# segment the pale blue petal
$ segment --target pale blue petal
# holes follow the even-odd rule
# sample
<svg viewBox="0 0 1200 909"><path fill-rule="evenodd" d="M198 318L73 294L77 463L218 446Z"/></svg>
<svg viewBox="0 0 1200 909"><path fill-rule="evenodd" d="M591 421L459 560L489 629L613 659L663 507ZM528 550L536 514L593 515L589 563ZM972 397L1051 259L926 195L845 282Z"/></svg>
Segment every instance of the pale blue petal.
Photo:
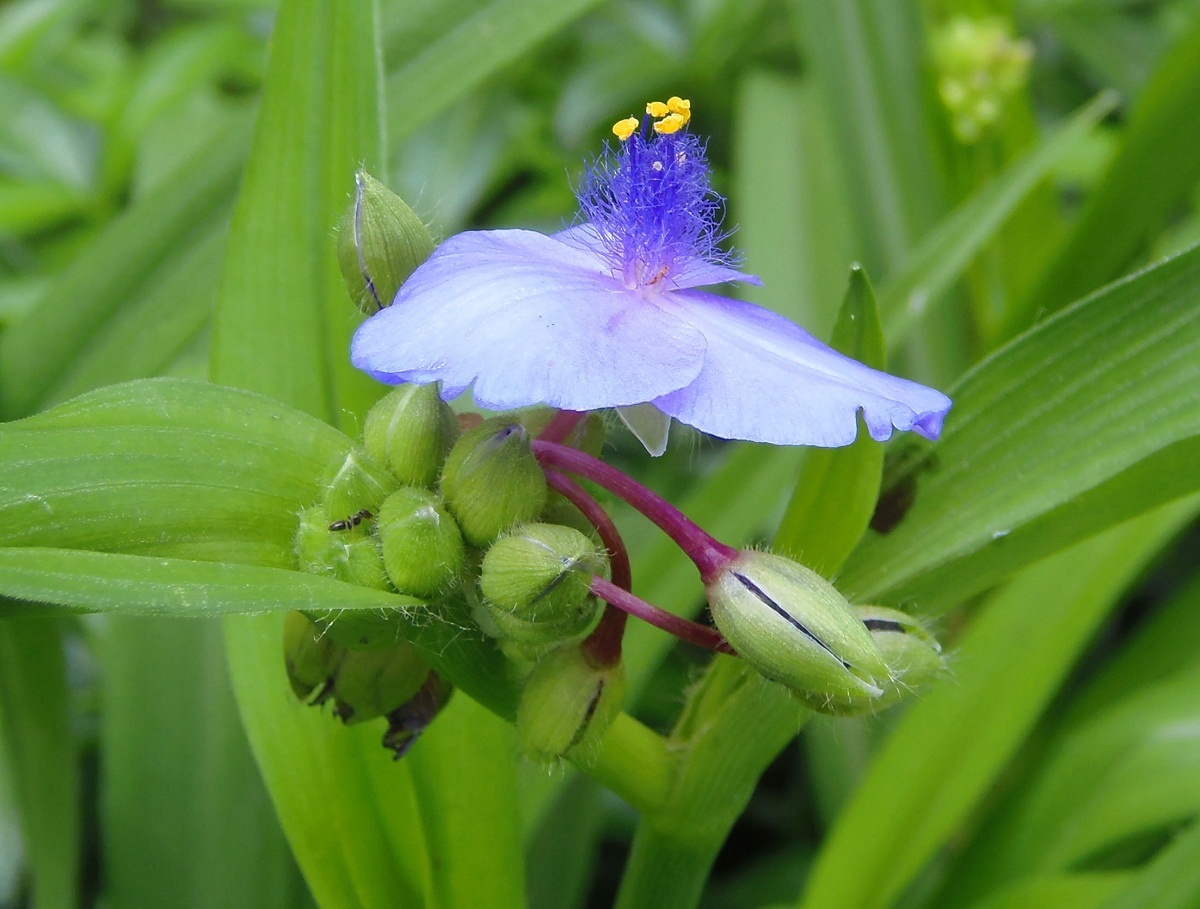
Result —
<svg viewBox="0 0 1200 909"><path fill-rule="evenodd" d="M778 444L837 447L849 444L857 434L856 414L861 411L872 438L887 440L894 429L915 431L929 438L936 438L952 402L938 391L869 368L830 349L781 316L750 304L694 290L658 295L657 304L688 321L706 336L708 344L701 372L693 383L652 402L666 414L715 436Z"/></svg>
<svg viewBox="0 0 1200 909"><path fill-rule="evenodd" d="M671 289L685 289L731 282L738 282L761 286L762 282L758 276L746 274L733 267L696 258L692 258L682 262L677 262L672 272L663 281ZM602 262L610 253L591 224L579 224L552 235L557 239L566 244L591 253Z"/></svg>
<svg viewBox="0 0 1200 909"><path fill-rule="evenodd" d="M371 317L356 332L350 353L354 365L384 382L442 383L447 395L472 385L477 404L499 410L541 403L579 411L641 403L689 384L699 372L705 348L704 336L691 325L646 302L641 293L624 288L589 251L529 230L466 232L447 239L402 286L392 306Z"/></svg>

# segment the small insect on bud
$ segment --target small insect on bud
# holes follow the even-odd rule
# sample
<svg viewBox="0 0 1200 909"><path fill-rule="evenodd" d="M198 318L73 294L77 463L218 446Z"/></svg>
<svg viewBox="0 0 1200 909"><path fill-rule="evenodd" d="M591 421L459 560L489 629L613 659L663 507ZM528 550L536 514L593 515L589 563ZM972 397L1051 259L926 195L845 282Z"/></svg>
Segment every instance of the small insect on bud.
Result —
<svg viewBox="0 0 1200 909"><path fill-rule="evenodd" d="M301 612L289 612L285 615L283 644L285 664L290 684L297 698L305 701L316 691L313 702L321 702L342 654L342 650Z"/></svg>
<svg viewBox="0 0 1200 909"><path fill-rule="evenodd" d="M335 702L334 713L347 725L366 721L390 713L405 704L420 690L430 671L429 666L411 644L401 642L396 644L361 650L346 650L333 676L332 693Z"/></svg>
<svg viewBox="0 0 1200 909"><path fill-rule="evenodd" d="M536 645L556 644L589 631L599 619L603 604L591 594L589 586L593 575L608 575L608 557L589 537L572 528L554 524L527 524L499 539L488 551L481 566L480 585L490 616L501 636L522 644Z"/></svg>
<svg viewBox="0 0 1200 909"><path fill-rule="evenodd" d="M878 698L890 672L865 625L838 591L816 573L782 556L758 551L743 551L709 583L707 593L714 621L727 640L746 661L766 677L793 689L823 696Z"/></svg>
<svg viewBox="0 0 1200 909"><path fill-rule="evenodd" d="M338 252L339 265L351 298L361 311L372 314L390 305L404 280L433 253L435 243L427 228L402 199L365 171L359 171L355 176L356 187L354 201L339 223Z"/></svg>
<svg viewBox="0 0 1200 909"><path fill-rule="evenodd" d="M302 512L296 538L296 550L298 566L302 571L329 576L351 584L385 590L387 585L383 561L378 544L373 538L346 532L363 523L360 513L331 522L327 510L322 506L314 506Z"/></svg>
<svg viewBox="0 0 1200 909"><path fill-rule="evenodd" d="M458 525L433 493L414 487L403 487L387 498L381 507L376 524L382 551L383 562L388 577L399 592L425 599L434 598L455 586L460 579L465 561L465 547Z"/></svg>
<svg viewBox="0 0 1200 909"><path fill-rule="evenodd" d="M463 435L451 450L442 471L441 490L448 508L457 520L466 540L475 546L484 547L515 525L536 519L548 500L545 478L531 449L528 432L521 424L505 417L497 417L483 422Z"/></svg>
<svg viewBox="0 0 1200 909"><path fill-rule="evenodd" d="M324 505L332 523L345 520L352 522L354 517L364 511L373 513L384 499L400 485L387 469L368 455L363 447L354 446L346 454L330 471L327 481Z"/></svg>
<svg viewBox="0 0 1200 909"><path fill-rule="evenodd" d="M384 466L403 484L433 488L443 463L459 433L454 412L440 397L437 383L425 385L402 385L392 390L370 409L364 422L364 445L369 456Z"/></svg>
<svg viewBox="0 0 1200 909"><path fill-rule="evenodd" d="M939 643L917 619L903 612L879 606L854 606L853 610L868 630L888 667L889 675L880 681L883 694L875 698L864 698L852 692L839 696L832 695L820 696L805 692L798 693L799 698L816 711L845 716L880 710L892 705L945 673L945 662Z"/></svg>
<svg viewBox="0 0 1200 909"><path fill-rule="evenodd" d="M622 664L596 667L578 647L568 646L552 652L537 664L527 680L518 705L517 728L522 748L530 759L541 762L552 762L569 755L587 755L597 744L622 709L625 692L625 678Z"/></svg>

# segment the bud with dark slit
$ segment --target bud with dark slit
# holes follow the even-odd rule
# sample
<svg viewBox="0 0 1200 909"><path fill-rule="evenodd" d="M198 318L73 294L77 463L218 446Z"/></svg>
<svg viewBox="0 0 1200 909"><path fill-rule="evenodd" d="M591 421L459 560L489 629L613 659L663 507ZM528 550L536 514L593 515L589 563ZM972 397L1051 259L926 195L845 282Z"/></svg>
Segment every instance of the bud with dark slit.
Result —
<svg viewBox="0 0 1200 909"><path fill-rule="evenodd" d="M355 200L339 223L338 250L339 265L351 298L359 309L369 315L391 305L402 282L433 253L435 243L427 228L404 201L365 171L356 173Z"/></svg>
<svg viewBox="0 0 1200 909"><path fill-rule="evenodd" d="M354 446L330 471L326 484L325 507L331 522L350 521L362 512L373 513L387 496L401 484L383 465L371 458L362 446Z"/></svg>
<svg viewBox="0 0 1200 909"><path fill-rule="evenodd" d="M437 383L423 385L401 385L392 390L370 409L364 422L364 443L368 455L389 470L402 484L433 488L443 463L459 434L457 422L454 413L440 397Z"/></svg>
<svg viewBox="0 0 1200 909"><path fill-rule="evenodd" d="M423 685L431 669L412 645L401 642L397 644L361 650L346 650L333 676L332 693L335 702L334 713L346 724L354 724L389 714L412 699Z"/></svg>
<svg viewBox="0 0 1200 909"><path fill-rule="evenodd" d="M835 698L879 698L891 672L866 627L839 592L818 574L782 556L759 551L743 551L708 583L707 592L713 618L720 632L746 661L766 677L792 689Z"/></svg>
<svg viewBox="0 0 1200 909"><path fill-rule="evenodd" d="M438 497L429 491L413 487L403 487L388 497L380 507L376 527L382 549L382 560L388 577L397 591L420 598L431 599L450 590L459 583L465 562L465 547L458 525L446 510Z"/></svg>
<svg viewBox="0 0 1200 909"><path fill-rule="evenodd" d="M798 693L799 698L816 711L844 716L876 711L893 705L923 686L945 674L946 668L940 645L924 626L911 615L881 606L855 606L854 611L869 632L888 667L889 675L879 682L883 692L879 697L865 698L849 693L845 695L818 695L807 692Z"/></svg>
<svg viewBox="0 0 1200 909"><path fill-rule="evenodd" d="M607 576L609 568L606 553L582 532L565 526L539 523L524 525L497 540L488 551L481 565L480 586L490 616L502 637L526 645L554 644L588 633L599 620L604 605L589 590L593 575Z"/></svg>
<svg viewBox="0 0 1200 909"><path fill-rule="evenodd" d="M324 506L314 506L302 511L296 539L296 551L299 569L306 572L328 576L347 583L383 590L388 588L379 546L375 539L359 532L332 530L330 516Z"/></svg>
<svg viewBox="0 0 1200 909"><path fill-rule="evenodd" d="M441 491L450 511L457 520L466 540L475 546L484 547L515 525L536 519L548 500L545 478L531 449L528 431L519 423L504 416L485 421L464 434L453 447L443 468L441 480Z"/></svg>
<svg viewBox="0 0 1200 909"><path fill-rule="evenodd" d="M624 702L625 680L622 663L597 668L578 647L569 646L554 651L537 664L527 680L518 705L517 729L522 748L530 759L541 762L553 762L565 756L585 757L594 750L612 722L620 713Z"/></svg>
<svg viewBox="0 0 1200 909"><path fill-rule="evenodd" d="M284 621L284 653L286 670L291 687L297 698L306 700L312 695L314 703L319 703L326 695L326 688L344 652L319 628L301 612L287 612Z"/></svg>
<svg viewBox="0 0 1200 909"><path fill-rule="evenodd" d="M454 688L435 671L430 671L421 687L409 701L387 714L388 726L381 743L394 752L394 760L400 760L409 750L423 731L428 727L448 702Z"/></svg>

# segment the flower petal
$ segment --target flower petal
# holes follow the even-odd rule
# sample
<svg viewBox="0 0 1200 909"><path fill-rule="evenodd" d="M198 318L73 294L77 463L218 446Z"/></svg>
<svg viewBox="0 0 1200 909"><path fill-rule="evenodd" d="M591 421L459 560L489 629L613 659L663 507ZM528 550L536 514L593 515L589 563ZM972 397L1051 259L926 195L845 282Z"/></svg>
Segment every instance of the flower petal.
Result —
<svg viewBox="0 0 1200 909"><path fill-rule="evenodd" d="M655 406L676 419L716 436L770 443L840 447L853 441L857 432L856 414L861 410L872 438L886 441L894 429L913 430L930 439L936 438L952 402L934 389L871 369L829 348L783 317L754 305L697 291L658 294L657 304L689 321L707 337L708 347L700 375L689 386L654 400Z"/></svg>
<svg viewBox="0 0 1200 909"><path fill-rule="evenodd" d="M473 231L451 237L403 284L392 305L369 319L356 332L350 353L354 365L384 382L442 383L447 398L473 384L475 400L484 408L507 409L540 403L580 411L641 403L689 384L700 371L705 344L703 335L688 323L646 302L641 293L626 289L608 273L607 266L588 251L529 230Z"/></svg>
<svg viewBox="0 0 1200 909"><path fill-rule="evenodd" d="M763 283L758 276L744 273L728 265L693 258L677 264L665 280L671 289L685 289L731 282L740 282L759 286ZM555 239L579 249L591 252L601 261L610 253L592 225L585 223L567 228L552 235Z"/></svg>

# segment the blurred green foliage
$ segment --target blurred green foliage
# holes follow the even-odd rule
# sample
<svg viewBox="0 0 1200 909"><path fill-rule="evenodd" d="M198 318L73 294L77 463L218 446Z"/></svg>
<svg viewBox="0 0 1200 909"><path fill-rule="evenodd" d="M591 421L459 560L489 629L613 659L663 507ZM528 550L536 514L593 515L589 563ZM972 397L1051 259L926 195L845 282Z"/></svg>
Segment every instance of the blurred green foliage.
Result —
<svg viewBox="0 0 1200 909"><path fill-rule="evenodd" d="M133 384L0 431L0 908L78 907L670 906L942 909L1183 907L1200 904L1197 508L1200 415L1200 167L1200 2L1173 0L382 0L12 0L0 6L0 420L17 421L116 382L158 376L206 379L259 392L310 415L276 423L269 406ZM675 92L691 98L748 269L765 279L748 297L873 360L948 390L957 401L940 444L898 439L886 448L812 453L709 441L681 428L668 455L652 462L616 427L606 456L664 494L715 535L737 545L776 539L858 598L938 615L955 672L944 685L876 718L809 721L778 690L634 622L626 641L631 707L599 769L544 771L517 760L511 725L462 696L399 765L387 761L374 728L343 729L285 696L277 614L226 620L143 617L150 603L182 616L268 611L286 596L372 609L381 599L283 577L293 510L306 503L312 466L353 436L378 389L349 370L343 351L357 315L337 283L333 228L364 163L407 200L440 237L471 226L557 229L573 217L572 183L617 120ZM974 133L944 96L945 43L967 21L1025 41L1033 54L1023 80L955 51L951 76L998 110ZM686 560L616 504L641 596L679 614L697 615L703 599ZM427 630L427 646L503 715L512 687L486 688L491 664ZM838 319L843 298L882 326L882 338L849 338ZM179 464L207 482L206 495L175 489ZM648 730L670 732L671 764Z"/></svg>

